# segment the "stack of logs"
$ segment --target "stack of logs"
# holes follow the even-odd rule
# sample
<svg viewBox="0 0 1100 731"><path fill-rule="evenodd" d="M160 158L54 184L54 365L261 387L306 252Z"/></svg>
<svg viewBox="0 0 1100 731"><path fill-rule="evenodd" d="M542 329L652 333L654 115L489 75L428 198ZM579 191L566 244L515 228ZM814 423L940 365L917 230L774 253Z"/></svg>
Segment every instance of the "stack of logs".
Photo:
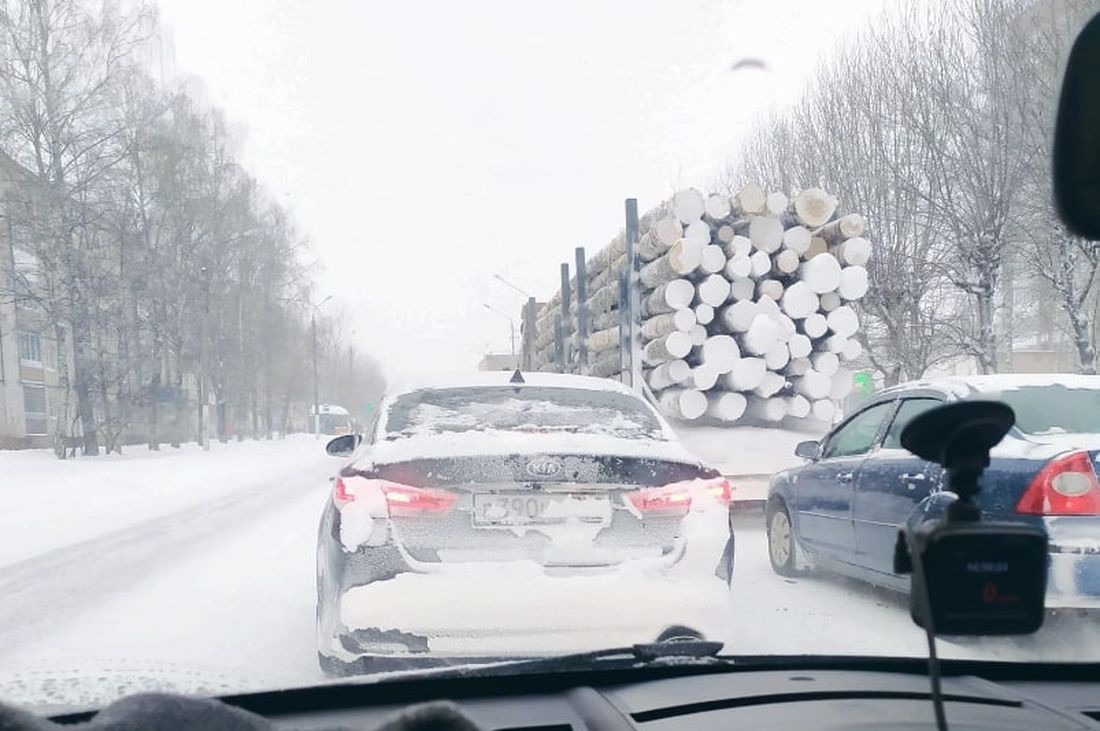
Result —
<svg viewBox="0 0 1100 731"><path fill-rule="evenodd" d="M636 249L639 296L641 352L644 377L664 414L689 421L705 416L728 423L744 419L774 423L787 418L831 421L837 403L852 390L852 374L845 365L861 356L858 315L852 305L867 293L870 244L864 237L864 220L859 214L836 215L837 199L820 189L805 189L792 197L748 184L731 196L686 189L640 219ZM580 372L616 378L620 371L620 291L627 260L625 234L620 235L586 262L587 369L580 368L577 311L575 303L563 319L561 291L538 310L533 340L533 365L538 370Z"/></svg>

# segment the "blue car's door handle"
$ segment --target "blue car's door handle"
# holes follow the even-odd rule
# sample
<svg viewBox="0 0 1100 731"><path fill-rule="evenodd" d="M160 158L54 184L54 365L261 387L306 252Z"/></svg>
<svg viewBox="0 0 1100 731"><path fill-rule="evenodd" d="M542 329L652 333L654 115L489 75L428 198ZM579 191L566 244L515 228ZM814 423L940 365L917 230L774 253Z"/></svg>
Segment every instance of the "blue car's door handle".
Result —
<svg viewBox="0 0 1100 731"><path fill-rule="evenodd" d="M903 473L899 475L899 479L903 481L923 481L927 479L925 473L919 473L911 474L907 473Z"/></svg>
<svg viewBox="0 0 1100 731"><path fill-rule="evenodd" d="M844 483L852 481L854 475L853 472L845 472L841 473L837 473L836 478L838 481Z"/></svg>

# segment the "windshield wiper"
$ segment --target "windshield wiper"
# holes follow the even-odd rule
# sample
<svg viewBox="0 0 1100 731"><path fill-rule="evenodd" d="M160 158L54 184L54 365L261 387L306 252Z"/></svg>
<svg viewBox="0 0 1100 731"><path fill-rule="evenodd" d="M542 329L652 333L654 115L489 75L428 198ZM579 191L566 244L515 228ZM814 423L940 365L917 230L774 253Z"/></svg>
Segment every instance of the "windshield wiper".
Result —
<svg viewBox="0 0 1100 731"><path fill-rule="evenodd" d="M669 665L731 665L733 660L718 657L723 647L723 642L705 640L701 637L680 637L653 642L582 652L540 657L477 662L450 666L429 673L433 676L464 676L518 674L592 669L597 666L601 669Z"/></svg>

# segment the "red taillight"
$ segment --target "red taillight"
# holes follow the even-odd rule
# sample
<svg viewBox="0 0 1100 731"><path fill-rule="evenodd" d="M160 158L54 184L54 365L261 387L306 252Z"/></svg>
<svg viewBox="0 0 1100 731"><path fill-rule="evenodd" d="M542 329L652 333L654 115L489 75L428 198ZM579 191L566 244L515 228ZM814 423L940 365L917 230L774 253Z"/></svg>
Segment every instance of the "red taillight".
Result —
<svg viewBox="0 0 1100 731"><path fill-rule="evenodd" d="M731 500L733 488L729 481L723 478L709 482L706 490L715 500L723 504L728 504Z"/></svg>
<svg viewBox="0 0 1100 731"><path fill-rule="evenodd" d="M445 491L426 488L419 488L382 481L380 484L390 515L402 517L430 514L443 514L449 512L457 500L457 495Z"/></svg>
<svg viewBox="0 0 1100 731"><path fill-rule="evenodd" d="M334 486L333 499L338 508L354 501L366 491L367 505L373 504L370 497L371 491L380 491L385 500L386 508L390 516L405 516L431 514L441 514L449 512L457 500L457 495L446 491L415 487L374 479L350 478L354 481L354 489L349 491L348 485L343 478L337 477Z"/></svg>
<svg viewBox="0 0 1100 731"><path fill-rule="evenodd" d="M684 485L672 485L635 491L628 494L630 501L639 512L644 514L663 513L686 513L690 508L693 500L686 484Z"/></svg>
<svg viewBox="0 0 1100 731"><path fill-rule="evenodd" d="M1031 482L1018 502L1016 508L1016 513L1038 515L1100 515L1100 486L1089 453L1078 451L1057 458L1047 463Z"/></svg>
<svg viewBox="0 0 1100 731"><path fill-rule="evenodd" d="M347 487L344 481L341 477L337 477L334 484L333 500L338 507L353 501L356 499L355 495L348 492Z"/></svg>

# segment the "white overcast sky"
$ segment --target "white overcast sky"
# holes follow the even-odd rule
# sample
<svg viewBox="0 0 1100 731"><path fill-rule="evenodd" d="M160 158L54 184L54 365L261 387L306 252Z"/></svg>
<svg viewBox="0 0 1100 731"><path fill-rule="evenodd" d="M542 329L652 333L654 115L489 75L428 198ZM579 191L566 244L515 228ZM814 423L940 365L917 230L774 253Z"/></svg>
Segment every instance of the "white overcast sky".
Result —
<svg viewBox="0 0 1100 731"><path fill-rule="evenodd" d="M559 285L561 261L572 262L574 246L600 247L622 227L624 198L636 197L643 212L682 185L707 186L735 153L739 138L755 114L795 97L819 56L883 7L884 0L690 0L598 2L594 0L443 0L432 2L281 0L159 0L179 73L200 76L210 99L245 132L244 162L292 213L313 242L321 288L349 318L358 342L393 374L472 369L485 350L508 350L508 322L483 307L483 302L518 316L524 298L492 277L496 272L543 300ZM729 72L734 60L756 56L770 64L769 74Z"/></svg>

